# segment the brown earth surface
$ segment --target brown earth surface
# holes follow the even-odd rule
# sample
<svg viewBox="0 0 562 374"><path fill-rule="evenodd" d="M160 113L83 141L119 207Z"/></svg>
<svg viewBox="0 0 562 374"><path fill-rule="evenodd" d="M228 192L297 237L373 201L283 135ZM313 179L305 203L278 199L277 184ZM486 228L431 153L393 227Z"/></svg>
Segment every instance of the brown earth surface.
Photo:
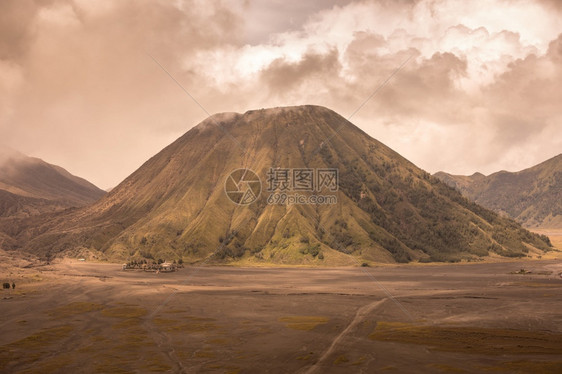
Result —
<svg viewBox="0 0 562 374"><path fill-rule="evenodd" d="M562 262L558 259L492 263L341 268L278 268L188 267L174 273L154 273L121 270L121 265L67 260L49 266L39 266L31 261L3 263L1 281L15 281L17 289L0 291L0 373L143 373L154 372L219 373L369 373L389 370L402 373L439 372L562 372Z"/></svg>

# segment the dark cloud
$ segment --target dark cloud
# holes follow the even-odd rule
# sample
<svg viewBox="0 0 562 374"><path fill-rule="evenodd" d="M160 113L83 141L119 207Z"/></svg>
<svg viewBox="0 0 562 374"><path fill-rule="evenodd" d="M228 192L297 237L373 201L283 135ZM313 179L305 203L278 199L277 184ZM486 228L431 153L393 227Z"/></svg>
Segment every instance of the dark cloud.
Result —
<svg viewBox="0 0 562 374"><path fill-rule="evenodd" d="M8 60L20 59L28 50L34 35L33 25L33 21L39 8L32 0L8 0L0 2L0 59Z"/></svg>
<svg viewBox="0 0 562 374"><path fill-rule="evenodd" d="M467 173L530 165L518 161L521 151L530 156L524 162L540 162L562 146L559 134L562 70L562 24L557 1L494 0L484 9L475 2L456 2L451 0L373 1L329 0L316 2L251 0L240 2L187 0L169 1L97 0L5 0L0 4L0 140L26 153L60 165L104 187L112 187L152 155L207 116L176 84L175 79L211 113L307 103L325 105L348 117L370 96L375 94L352 119L359 126L431 172L439 169ZM409 62L380 89L381 84L410 56ZM169 77L148 55L154 56L174 78Z"/></svg>
<svg viewBox="0 0 562 374"><path fill-rule="evenodd" d="M153 56L186 87L194 87L196 75L183 69L183 61L196 58L198 52L226 44L236 44L240 37L242 21L239 16L219 2L183 2L181 9L169 1L124 1L91 3L64 1L9 1L1 3L2 29L0 43L4 63L0 68L15 82L9 87L0 85L0 91L11 102L0 106L0 129L3 141L24 152L41 156L52 162L58 163L104 187L125 177L146 159L205 116L148 55ZM101 165L114 165L108 169Z"/></svg>
<svg viewBox="0 0 562 374"><path fill-rule="evenodd" d="M415 117L445 123L457 120L458 112L455 107L460 101L464 101L464 105L468 104L465 93L454 84L460 76L466 76L466 61L451 53L436 53L428 59L420 58L419 62L414 61L403 69L381 93L375 103L379 111L384 111L390 115L402 117ZM396 58L394 64L386 67L385 72L387 77L393 72L389 68L398 68L400 59ZM407 53L401 53L399 57L404 58ZM408 53L415 54L415 50Z"/></svg>
<svg viewBox="0 0 562 374"><path fill-rule="evenodd" d="M288 0L245 0L243 7L244 13L246 16L244 27L244 39L246 43L253 44L258 44L267 43L270 39L272 35L290 30L299 30L310 16L323 9L329 9L335 6L342 6L350 3L354 0L286 1Z"/></svg>
<svg viewBox="0 0 562 374"><path fill-rule="evenodd" d="M523 59L517 60L509 65L508 70L499 76L494 83L487 87L483 98L489 105L492 116L492 122L497 128L496 137L498 142L510 146L528 142L541 133L544 128L551 125L551 119L562 120L562 113L560 107L562 100L562 86L558 83L562 81L562 34L550 43L547 53L541 56L530 55Z"/></svg>
<svg viewBox="0 0 562 374"><path fill-rule="evenodd" d="M312 52L305 54L302 59L296 62L289 62L282 58L274 60L261 74L261 80L267 86L270 93L275 96L280 95L293 95L292 90L298 90L304 85L310 86L313 80L319 80L323 82L328 82L328 77L334 77L338 75L341 68L338 59L338 51L334 49L325 54L319 54Z"/></svg>
<svg viewBox="0 0 562 374"><path fill-rule="evenodd" d="M562 1L558 0L540 0L539 2L543 4L553 10L558 12L562 12Z"/></svg>

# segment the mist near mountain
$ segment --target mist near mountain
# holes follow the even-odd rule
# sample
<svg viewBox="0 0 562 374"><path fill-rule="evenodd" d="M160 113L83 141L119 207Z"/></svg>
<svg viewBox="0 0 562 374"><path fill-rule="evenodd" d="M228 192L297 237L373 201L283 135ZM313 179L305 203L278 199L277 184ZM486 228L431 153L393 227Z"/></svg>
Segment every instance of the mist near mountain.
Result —
<svg viewBox="0 0 562 374"><path fill-rule="evenodd" d="M0 149L0 217L22 218L40 214L59 211L72 207L81 207L93 203L106 193L86 180L73 175L61 167L50 164L40 159L27 156L13 149L3 146Z"/></svg>

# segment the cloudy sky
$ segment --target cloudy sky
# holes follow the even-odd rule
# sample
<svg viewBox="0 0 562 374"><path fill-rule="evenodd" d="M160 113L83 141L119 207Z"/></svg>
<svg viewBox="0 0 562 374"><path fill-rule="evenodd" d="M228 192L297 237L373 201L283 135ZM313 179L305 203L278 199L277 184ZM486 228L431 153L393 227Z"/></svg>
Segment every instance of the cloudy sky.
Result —
<svg viewBox="0 0 562 374"><path fill-rule="evenodd" d="M289 105L314 104L326 106L348 118L399 66L404 65L373 98L352 117L353 123L431 173L442 170L459 174L489 173L503 169L517 171L562 153L562 1L554 0L380 0L362 1L340 0L311 1L291 0L168 0L1 0L0 5L0 143L61 166L103 188L115 186L147 159L208 116L184 93L153 59L157 60L210 113Z"/></svg>

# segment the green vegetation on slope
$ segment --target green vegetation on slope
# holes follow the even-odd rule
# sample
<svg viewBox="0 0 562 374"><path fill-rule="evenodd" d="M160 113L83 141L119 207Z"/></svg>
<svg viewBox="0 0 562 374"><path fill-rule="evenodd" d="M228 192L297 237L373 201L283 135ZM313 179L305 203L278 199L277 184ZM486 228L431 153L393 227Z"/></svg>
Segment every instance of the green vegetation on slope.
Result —
<svg viewBox="0 0 562 374"><path fill-rule="evenodd" d="M187 262L206 260L215 263L237 261L248 265L265 263L321 265L345 265L366 262L454 261L475 259L493 253L510 257L525 256L531 247L545 251L549 248L544 239L521 228L517 223L470 202L459 193L417 167L334 112L322 107L302 106L252 111L242 114L217 114L191 130L153 157L96 204L76 211L53 215L48 221L28 223L12 233L26 249L45 255L60 253L79 253L84 250L100 250L109 258L144 258L182 259ZM317 169L334 168L339 171L339 189L335 192L326 191L314 192L320 195L335 195L338 204L309 204L281 205L268 203L267 179L270 168L304 168ZM258 200L247 206L234 205L225 194L224 183L230 173L241 167L255 171L262 181L262 192Z"/></svg>
<svg viewBox="0 0 562 374"><path fill-rule="evenodd" d="M455 176L443 172L435 173L437 177L449 185L458 189L468 198L486 207L515 219L527 227L562 228L562 154L540 164L522 171L513 173L502 171L487 176L477 173L471 176Z"/></svg>

